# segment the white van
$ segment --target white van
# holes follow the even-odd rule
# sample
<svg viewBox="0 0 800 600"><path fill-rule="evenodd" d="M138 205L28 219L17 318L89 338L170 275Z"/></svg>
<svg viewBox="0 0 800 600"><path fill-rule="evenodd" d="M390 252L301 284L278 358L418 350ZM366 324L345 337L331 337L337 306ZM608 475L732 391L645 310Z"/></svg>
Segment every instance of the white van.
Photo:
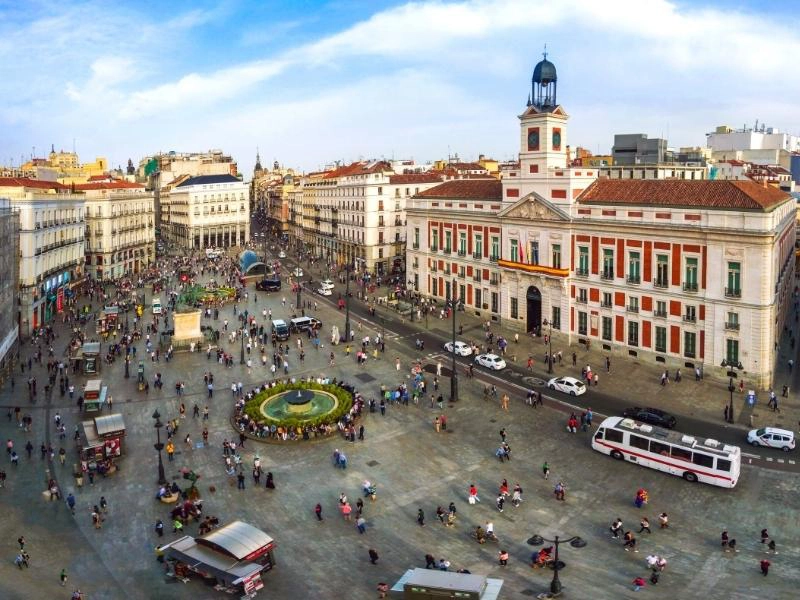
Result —
<svg viewBox="0 0 800 600"><path fill-rule="evenodd" d="M152 301L152 312L154 315L158 315L162 314L162 306L160 298L153 298Z"/></svg>
<svg viewBox="0 0 800 600"><path fill-rule="evenodd" d="M795 448L796 443L793 431L778 428L766 427L752 430L748 433L747 442L754 446L761 446L780 449L787 452Z"/></svg>

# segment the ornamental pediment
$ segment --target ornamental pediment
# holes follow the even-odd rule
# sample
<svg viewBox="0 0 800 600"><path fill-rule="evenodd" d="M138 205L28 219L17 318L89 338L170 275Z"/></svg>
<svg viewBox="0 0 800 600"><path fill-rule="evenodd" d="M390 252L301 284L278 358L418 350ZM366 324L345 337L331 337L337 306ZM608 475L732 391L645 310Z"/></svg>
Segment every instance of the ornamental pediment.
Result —
<svg viewBox="0 0 800 600"><path fill-rule="evenodd" d="M527 195L509 207L500 212L500 218L519 219L529 221L569 221L570 219L568 214L560 208L533 192Z"/></svg>

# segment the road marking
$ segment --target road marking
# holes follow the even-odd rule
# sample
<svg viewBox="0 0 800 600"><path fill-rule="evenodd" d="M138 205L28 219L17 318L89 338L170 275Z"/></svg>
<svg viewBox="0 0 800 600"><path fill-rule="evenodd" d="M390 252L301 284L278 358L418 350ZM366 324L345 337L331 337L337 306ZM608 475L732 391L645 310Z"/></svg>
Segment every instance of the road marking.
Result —
<svg viewBox="0 0 800 600"><path fill-rule="evenodd" d="M768 462L773 462L774 459L771 457L767 457L764 459Z"/></svg>
<svg viewBox="0 0 800 600"><path fill-rule="evenodd" d="M782 464L786 463L785 462L785 460L783 459L777 459L777 463Z"/></svg>
<svg viewBox="0 0 800 600"><path fill-rule="evenodd" d="M741 455L747 457L758 459L762 458L760 457L762 456L758 455L742 452Z"/></svg>
<svg viewBox="0 0 800 600"><path fill-rule="evenodd" d="M796 461L794 460L788 460L788 464L792 465L796 464Z"/></svg>

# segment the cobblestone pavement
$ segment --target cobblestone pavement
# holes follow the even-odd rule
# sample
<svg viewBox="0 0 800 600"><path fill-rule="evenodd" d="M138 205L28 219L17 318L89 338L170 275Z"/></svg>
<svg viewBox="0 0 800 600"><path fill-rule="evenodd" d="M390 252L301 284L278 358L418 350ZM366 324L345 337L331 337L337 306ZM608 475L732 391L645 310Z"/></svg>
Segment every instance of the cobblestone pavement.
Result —
<svg viewBox="0 0 800 600"><path fill-rule="evenodd" d="M202 376L205 370L214 371L217 391L211 401L210 446L186 450L180 442L174 463L167 463L167 477L175 477L184 465L199 473L205 511L226 522L240 518L264 529L277 540L277 567L265 575L264 597L372 598L378 581L394 582L408 567L423 566L426 552L474 572L504 578L503 598L534 596L548 589L551 573L531 569L527 563L532 549L524 542L532 535L581 535L589 544L581 550L565 547L561 558L568 564L561 574L566 598L634 598L630 583L635 576L647 576L645 557L655 551L670 562L656 589L643 591L665 598L739 598L790 597L800 581L800 534L796 517L800 480L793 474L745 465L738 487L729 491L697 484L614 461L590 450L588 434L566 434L562 414L547 402L543 409L532 409L515 400L507 413L482 399L482 380L462 381L461 401L447 408L448 432L436 433L431 425L436 412L426 404L390 407L385 417L372 413L365 417L366 441L353 444L340 439L300 445L270 445L247 441L244 456L247 465L258 452L265 470L274 472L277 490L253 489L251 478L242 492L229 484L222 468L221 440L234 434L229 426L231 381L254 383L266 374L259 368L249 378L244 367L222 368L199 354L178 354L172 363L145 363L148 378L160 369L167 381L162 391L136 392L134 379L124 380L121 362L101 372L127 425L126 453L119 473L75 490L69 465L50 464L38 458L38 444L49 437L59 447L50 425L56 409L65 418L68 432L81 418L66 397L31 406L6 386L0 398L3 407L19 404L34 416L34 430L28 435L2 419L0 435L13 439L21 455L19 468L3 464L9 479L0 494L3 504L1 548L5 566L0 586L0 598L67 598L76 585L91 599L225 597L194 580L186 584L167 582L152 550L158 542L152 524L168 516L165 506L154 501L156 470L152 413L155 408L168 418L177 416L174 380L187 381L186 406L206 405ZM308 348L306 366L291 360L294 375L329 373L355 383L369 398L382 384L397 385L416 353L393 334L388 320L386 358L361 368L341 357L332 373L327 367L328 343L318 354ZM366 504L367 533L363 535L336 513L336 500L343 491L354 501L365 477L378 484L378 500ZM609 524L617 516L634 532L644 514L654 523L662 510L670 513L671 529L639 534L640 553L627 552L609 536ZM48 467L57 475L65 494L73 490L79 501L74 518L62 502L47 502L42 495ZM518 509L507 504L502 515L494 506L494 495L503 478L524 488L524 501ZM779 546L768 578L761 576L757 563L765 556L758 534L766 526ZM489 519L493 520L501 544L476 545L468 531ZM448 530L435 519L436 507L454 501L458 507L457 526ZM94 530L89 513L102 494L109 500L109 516L101 530ZM18 535L25 535L32 568L20 572L13 563ZM723 554L718 547L720 531L726 527L739 542L740 554ZM501 464L493 455L505 427L513 453L512 461ZM343 315L327 304L319 303L325 333L334 321L342 328ZM333 469L330 456L337 446L349 454L348 470ZM649 489L651 501L642 511L633 507L633 497L639 486ZM200 439L201 423L189 416L179 430ZM559 479L567 485L567 503L555 502L551 490ZM469 483L477 484L482 502L471 507L466 500ZM267 296L276 317L284 312L280 293ZM496 564L501 547L512 554L508 568ZM540 466L545 459L552 465L550 481L542 480ZM312 510L317 501L323 504L325 520L317 523ZM371 546L381 554L378 565L371 565L366 554ZM251 291L250 310L260 310L267 297L260 293L256 305ZM425 528L414 521L419 507L428 515ZM65 588L59 587L58 574L65 567L70 578ZM30 461L22 450L28 438L36 448ZM400 356L404 369L397 374L394 357ZM163 541L174 538L168 526Z"/></svg>

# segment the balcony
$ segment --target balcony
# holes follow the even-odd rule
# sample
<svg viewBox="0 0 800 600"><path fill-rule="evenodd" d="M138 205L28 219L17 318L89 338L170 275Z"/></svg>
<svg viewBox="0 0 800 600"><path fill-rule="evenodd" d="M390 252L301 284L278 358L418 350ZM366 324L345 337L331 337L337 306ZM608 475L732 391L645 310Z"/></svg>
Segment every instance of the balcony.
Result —
<svg viewBox="0 0 800 600"><path fill-rule="evenodd" d="M609 302L603 301L601 301L601 305L600 303L601 308L612 308L612 302L608 301Z"/></svg>
<svg viewBox="0 0 800 600"><path fill-rule="evenodd" d="M495 286L499 284L499 277L495 275L491 275L493 276L490 276L490 285L494 285Z"/></svg>
<svg viewBox="0 0 800 600"><path fill-rule="evenodd" d="M412 244L412 249L415 250L419 250L419 243L416 243Z"/></svg>
<svg viewBox="0 0 800 600"><path fill-rule="evenodd" d="M740 327L740 324L737 320L737 322L725 322L724 326L725 330L732 331L739 331Z"/></svg>
<svg viewBox="0 0 800 600"><path fill-rule="evenodd" d="M447 247L446 246L443 250L444 253L447 254L451 254L451 248Z"/></svg>
<svg viewBox="0 0 800 600"><path fill-rule="evenodd" d="M456 253L461 257L465 257L466 255L466 251L462 250L460 250Z"/></svg>
<svg viewBox="0 0 800 600"><path fill-rule="evenodd" d="M683 315L682 320L687 323L696 323L696 315Z"/></svg>
<svg viewBox="0 0 800 600"><path fill-rule="evenodd" d="M730 288L726 287L724 291L725 297L730 298L741 298L741 289L737 287L735 288Z"/></svg>
<svg viewBox="0 0 800 600"><path fill-rule="evenodd" d="M614 274L613 270L605 270L600 273L600 278L603 280L613 280L614 278Z"/></svg>
<svg viewBox="0 0 800 600"><path fill-rule="evenodd" d="M579 296L575 298L575 302L581 304L587 304L588 302L587 296L586 298L585 296L583 297Z"/></svg>
<svg viewBox="0 0 800 600"><path fill-rule="evenodd" d="M698 286L697 282L684 282L682 286L683 291L686 292L697 292L698 290Z"/></svg>
<svg viewBox="0 0 800 600"><path fill-rule="evenodd" d="M660 288L664 289L668 288L669 284L667 279L658 279L658 278L653 281L653 287L656 288Z"/></svg>
<svg viewBox="0 0 800 600"><path fill-rule="evenodd" d="M489 259L491 263L492 262L498 262L499 258L499 255L490 255Z"/></svg>
<svg viewBox="0 0 800 600"><path fill-rule="evenodd" d="M449 275L451 274L451 270L449 267L445 267L443 271L443 272L445 275Z"/></svg>
<svg viewBox="0 0 800 600"><path fill-rule="evenodd" d="M628 275L626 278L626 283L630 284L637 285L641 283L641 279L639 275Z"/></svg>
<svg viewBox="0 0 800 600"><path fill-rule="evenodd" d="M639 306L637 305L629 305L627 306L626 307L626 311L632 313L639 313Z"/></svg>
<svg viewBox="0 0 800 600"><path fill-rule="evenodd" d="M590 270L586 269L579 268L575 270L575 275L578 277L588 277L589 275L589 271Z"/></svg>
<svg viewBox="0 0 800 600"><path fill-rule="evenodd" d="M497 263L499 267L514 270L550 276L553 277L564 278L568 277L570 273L569 269L561 269L539 265L527 264L519 262L507 260L500 258Z"/></svg>
<svg viewBox="0 0 800 600"><path fill-rule="evenodd" d="M462 268L457 274L458 277L464 279L466 276L466 274L464 270Z"/></svg>
<svg viewBox="0 0 800 600"><path fill-rule="evenodd" d="M430 251L433 252L438 252L439 248L438 245L431 245L430 247Z"/></svg>
<svg viewBox="0 0 800 600"><path fill-rule="evenodd" d="M667 318L668 315L666 310L654 310L653 315L657 318Z"/></svg>
<svg viewBox="0 0 800 600"><path fill-rule="evenodd" d="M436 273L438 270L438 268L436 264L435 263L431 265L430 269L432 273Z"/></svg>
<svg viewBox="0 0 800 600"><path fill-rule="evenodd" d="M481 274L479 273L477 273L473 275L473 281L477 282L481 282L482 280Z"/></svg>
<svg viewBox="0 0 800 600"><path fill-rule="evenodd" d="M481 259L482 257L482 252L473 252L472 256L474 260L475 259Z"/></svg>

